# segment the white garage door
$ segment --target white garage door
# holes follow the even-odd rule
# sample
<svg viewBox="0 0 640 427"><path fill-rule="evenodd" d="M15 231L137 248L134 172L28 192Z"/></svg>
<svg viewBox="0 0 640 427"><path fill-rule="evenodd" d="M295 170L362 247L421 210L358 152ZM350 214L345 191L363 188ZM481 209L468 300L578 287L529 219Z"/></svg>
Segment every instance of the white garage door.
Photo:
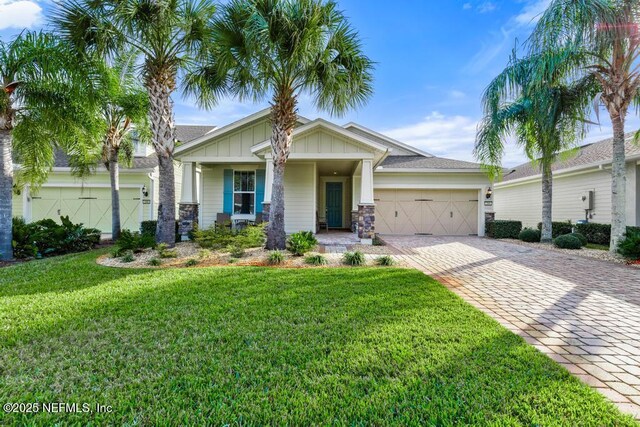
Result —
<svg viewBox="0 0 640 427"><path fill-rule="evenodd" d="M82 223L87 227L96 228L106 233L111 233L111 194L109 188L75 187L44 187L31 196L31 215L32 221L48 218L59 221L60 216L68 216L73 223ZM136 188L120 188L120 197L121 228L139 231L141 210L140 190Z"/></svg>
<svg viewBox="0 0 640 427"><path fill-rule="evenodd" d="M439 235L474 235L478 233L478 190L375 190L375 197L376 208L375 225L376 232L383 234L392 234L409 235L416 234Z"/></svg>

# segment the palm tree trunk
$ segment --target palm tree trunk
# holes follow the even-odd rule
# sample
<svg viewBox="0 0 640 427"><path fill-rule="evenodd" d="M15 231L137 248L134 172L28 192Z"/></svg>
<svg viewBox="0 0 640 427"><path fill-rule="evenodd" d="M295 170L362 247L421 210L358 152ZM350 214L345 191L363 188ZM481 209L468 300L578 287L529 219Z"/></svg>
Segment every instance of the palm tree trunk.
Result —
<svg viewBox="0 0 640 427"><path fill-rule="evenodd" d="M12 151L12 138L11 131L7 129L0 129L0 153L1 157L0 162L0 260L10 260L13 258L12 237L12 208L13 174Z"/></svg>
<svg viewBox="0 0 640 427"><path fill-rule="evenodd" d="M267 233L267 240L266 247L271 250L278 249L285 249L286 243L285 223L284 219L285 211L285 196L284 181L285 165L289 155L292 141L292 134L297 118L296 108L297 100L290 88L280 88L274 96L271 115L272 125L272 131L271 142L274 166L272 190L272 195Z"/></svg>
<svg viewBox="0 0 640 427"><path fill-rule="evenodd" d="M552 171L550 163L545 162L542 167L542 219L541 242L546 243L550 243L553 237L552 232Z"/></svg>
<svg viewBox="0 0 640 427"><path fill-rule="evenodd" d="M119 172L118 151L119 150L112 145L109 160L109 167L111 187L111 199L112 221L112 238L115 242L120 237L121 229L119 186Z"/></svg>
<svg viewBox="0 0 640 427"><path fill-rule="evenodd" d="M622 240L626 230L626 174L624 116L618 115L612 118L613 132L613 141L612 146L613 150L612 165L612 208L611 229L610 252L616 253L619 242Z"/></svg>
<svg viewBox="0 0 640 427"><path fill-rule="evenodd" d="M159 170L159 196L158 217L156 233L156 242L165 243L171 247L175 246L175 222L176 214L173 154L175 143L175 127L171 95L172 89L170 85L161 83L163 81L173 81L169 79L160 79L148 78L146 83L150 101L150 109L149 113L152 135L152 141L158 158Z"/></svg>

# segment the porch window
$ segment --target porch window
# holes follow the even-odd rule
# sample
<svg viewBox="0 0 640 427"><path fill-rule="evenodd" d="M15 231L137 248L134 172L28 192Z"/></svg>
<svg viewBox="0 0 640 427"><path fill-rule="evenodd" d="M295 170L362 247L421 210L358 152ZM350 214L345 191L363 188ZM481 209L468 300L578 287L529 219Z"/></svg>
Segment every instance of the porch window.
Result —
<svg viewBox="0 0 640 427"><path fill-rule="evenodd" d="M255 171L234 171L234 212L235 215L255 215Z"/></svg>

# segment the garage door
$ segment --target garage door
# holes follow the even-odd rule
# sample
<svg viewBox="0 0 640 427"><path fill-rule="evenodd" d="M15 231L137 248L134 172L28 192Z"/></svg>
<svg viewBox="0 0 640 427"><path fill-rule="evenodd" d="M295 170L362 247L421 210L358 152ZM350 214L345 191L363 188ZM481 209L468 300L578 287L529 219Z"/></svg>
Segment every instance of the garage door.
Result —
<svg viewBox="0 0 640 427"><path fill-rule="evenodd" d="M99 229L106 233L111 232L111 195L110 188L44 187L32 195L31 217L33 221L49 218L59 221L60 216L68 216L73 223L81 223L88 227ZM123 229L138 230L140 226L140 215L141 209L140 190L136 188L120 188L120 199L121 223Z"/></svg>
<svg viewBox="0 0 640 427"><path fill-rule="evenodd" d="M473 235L478 233L478 190L375 190L376 211L375 226L377 232L383 234L399 234L406 235L417 234L440 235Z"/></svg>

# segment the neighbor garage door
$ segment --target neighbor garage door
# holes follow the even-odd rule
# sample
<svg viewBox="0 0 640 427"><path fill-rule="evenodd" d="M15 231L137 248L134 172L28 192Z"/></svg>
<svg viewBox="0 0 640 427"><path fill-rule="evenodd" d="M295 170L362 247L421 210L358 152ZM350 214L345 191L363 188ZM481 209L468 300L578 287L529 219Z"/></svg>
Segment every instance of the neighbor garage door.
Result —
<svg viewBox="0 0 640 427"><path fill-rule="evenodd" d="M109 188L81 187L42 187L37 194L32 195L31 217L33 221L49 218L59 221L60 216L68 216L73 223L81 223L88 227L99 229L106 233L111 233L111 194ZM140 226L140 215L141 209L140 190L136 188L120 188L120 197L121 225L123 229L138 230Z"/></svg>
<svg viewBox="0 0 640 427"><path fill-rule="evenodd" d="M417 234L442 235L472 235L478 233L478 190L375 190L375 197L376 208L375 225L376 232L384 234L402 234L406 235Z"/></svg>

